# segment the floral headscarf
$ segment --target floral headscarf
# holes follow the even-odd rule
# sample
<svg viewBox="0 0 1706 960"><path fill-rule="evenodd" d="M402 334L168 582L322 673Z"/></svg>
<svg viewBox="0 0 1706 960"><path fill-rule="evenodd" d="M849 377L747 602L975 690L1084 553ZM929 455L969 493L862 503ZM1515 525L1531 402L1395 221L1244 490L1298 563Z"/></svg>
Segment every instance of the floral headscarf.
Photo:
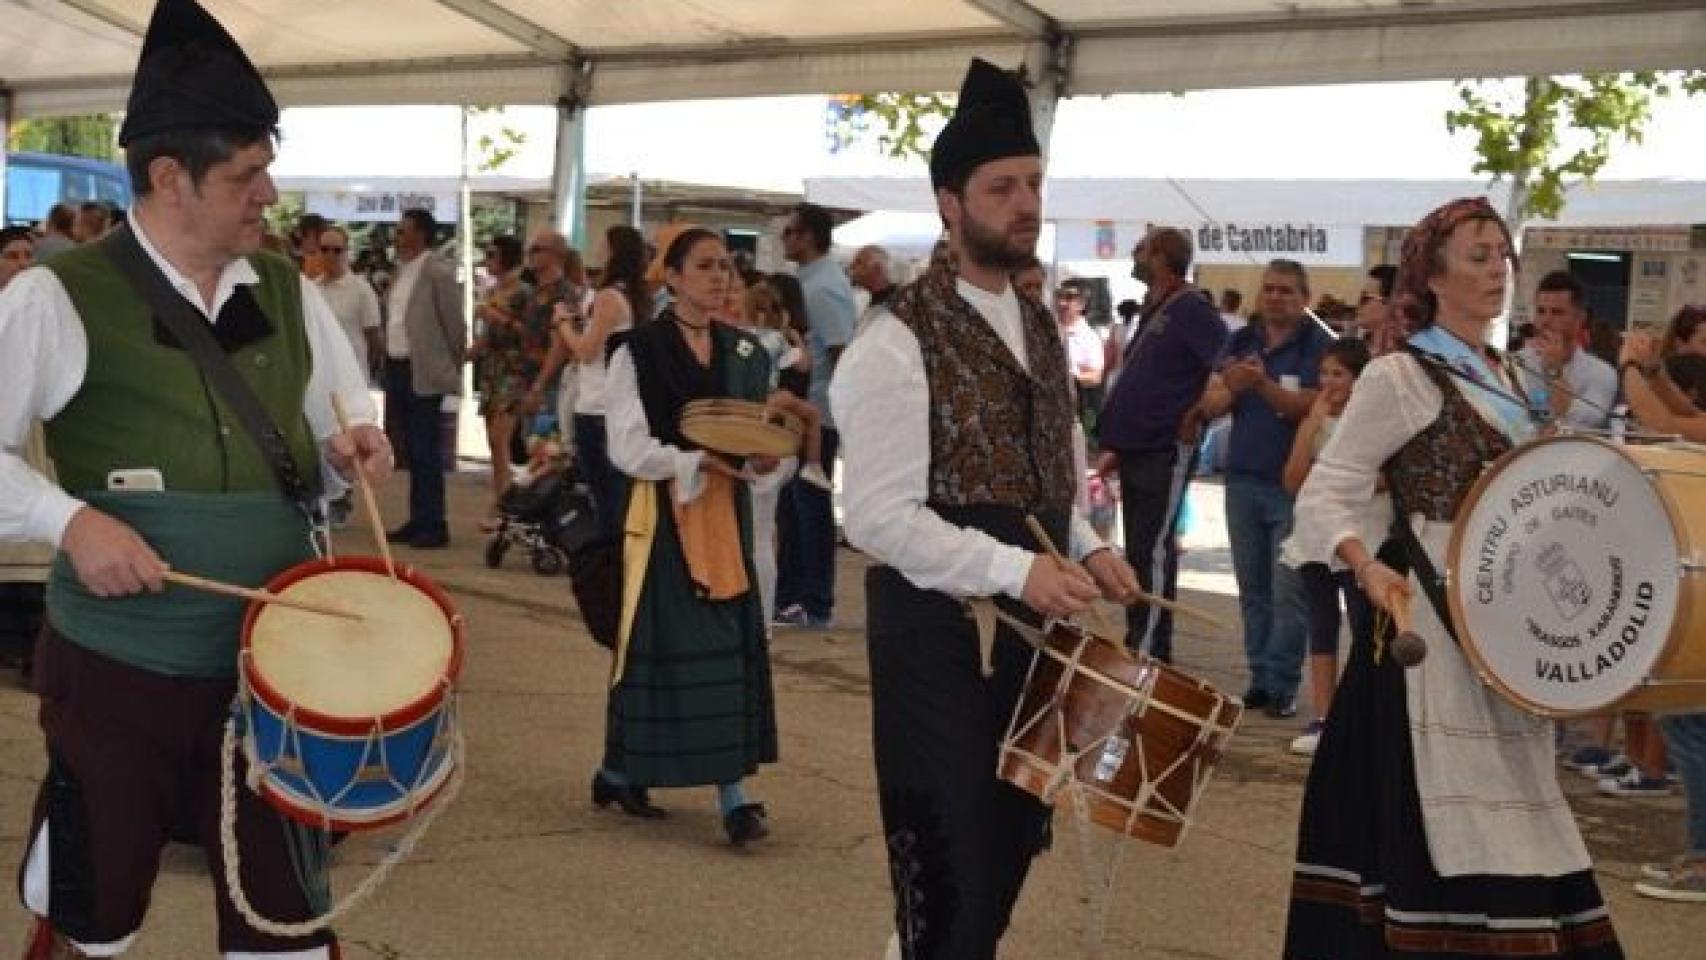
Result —
<svg viewBox="0 0 1706 960"><path fill-rule="evenodd" d="M1398 346L1419 330L1433 323L1437 309L1436 299L1429 286L1429 280L1436 275L1439 252L1454 230L1466 222L1481 220L1490 221L1498 226L1511 250L1511 267L1516 268L1516 258L1508 227L1485 197L1467 197L1450 201L1429 213L1408 232L1403 241L1398 272L1389 304L1388 322L1372 344L1375 353L1384 353Z"/></svg>

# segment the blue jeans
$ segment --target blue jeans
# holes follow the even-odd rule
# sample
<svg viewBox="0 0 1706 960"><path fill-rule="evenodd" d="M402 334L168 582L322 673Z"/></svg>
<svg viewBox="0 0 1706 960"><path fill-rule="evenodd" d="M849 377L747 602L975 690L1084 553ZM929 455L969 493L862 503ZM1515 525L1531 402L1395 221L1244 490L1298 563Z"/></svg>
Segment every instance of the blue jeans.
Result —
<svg viewBox="0 0 1706 960"><path fill-rule="evenodd" d="M583 477L588 484L593 499L600 532L605 536L615 536L621 532L622 526L621 510L622 478L609 459L605 417L601 415L576 414L573 419L573 432L577 461Z"/></svg>
<svg viewBox="0 0 1706 960"><path fill-rule="evenodd" d="M784 486L779 504L778 530L780 543L776 601L778 612L798 603L812 620L827 621L832 618L834 602L836 535L831 494L797 477ZM833 465L838 446L838 432L827 427L822 430L822 462L827 470Z"/></svg>
<svg viewBox="0 0 1706 960"><path fill-rule="evenodd" d="M1280 700L1295 697L1306 650L1307 603L1299 572L1278 562L1280 545L1290 535L1293 519L1293 498L1278 485L1246 478L1228 477L1225 488L1225 510L1244 633L1243 638L1252 687Z"/></svg>
<svg viewBox="0 0 1706 960"><path fill-rule="evenodd" d="M385 367L386 418L400 420L408 458L410 482L408 530L416 534L443 535L447 530L441 415L442 395L423 396L413 393L411 366L407 360L387 360Z"/></svg>
<svg viewBox="0 0 1706 960"><path fill-rule="evenodd" d="M1689 853L1706 856L1706 713L1661 716L1660 726L1672 760L1677 768L1684 789Z"/></svg>

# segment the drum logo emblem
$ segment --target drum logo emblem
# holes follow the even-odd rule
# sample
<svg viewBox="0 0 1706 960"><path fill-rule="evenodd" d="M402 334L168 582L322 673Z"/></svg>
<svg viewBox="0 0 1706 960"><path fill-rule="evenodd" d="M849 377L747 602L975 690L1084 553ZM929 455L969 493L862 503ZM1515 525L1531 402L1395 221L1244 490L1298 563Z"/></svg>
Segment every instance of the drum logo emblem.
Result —
<svg viewBox="0 0 1706 960"><path fill-rule="evenodd" d="M1536 558L1536 565L1541 571L1546 589L1561 617L1566 621L1572 621L1588 609L1592 601L1593 592L1580 566L1569 556L1561 543L1553 542L1541 551Z"/></svg>

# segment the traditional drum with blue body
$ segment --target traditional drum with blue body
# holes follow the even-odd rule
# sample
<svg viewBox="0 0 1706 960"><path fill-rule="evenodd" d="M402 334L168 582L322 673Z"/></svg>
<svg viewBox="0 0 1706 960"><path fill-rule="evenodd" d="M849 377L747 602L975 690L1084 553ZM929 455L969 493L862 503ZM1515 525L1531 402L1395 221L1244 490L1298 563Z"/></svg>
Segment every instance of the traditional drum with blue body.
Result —
<svg viewBox="0 0 1706 960"><path fill-rule="evenodd" d="M1486 683L1516 706L1543 716L1571 716L1627 710L1654 711L1696 709L1706 704L1706 512L1706 448L1681 443L1619 444L1583 434L1545 439L1515 449L1493 464L1471 491L1454 526L1448 550L1448 599L1463 649Z"/></svg>
<svg viewBox="0 0 1706 960"><path fill-rule="evenodd" d="M359 618L332 617L276 604L252 604L243 631L238 709L250 785L294 821L328 830L351 831L385 826L412 816L435 797L451 777L456 763L455 683L463 661L464 622L442 590L411 568L397 567L395 579L377 557L346 557L311 561L286 570L267 586L274 594L355 613Z"/></svg>

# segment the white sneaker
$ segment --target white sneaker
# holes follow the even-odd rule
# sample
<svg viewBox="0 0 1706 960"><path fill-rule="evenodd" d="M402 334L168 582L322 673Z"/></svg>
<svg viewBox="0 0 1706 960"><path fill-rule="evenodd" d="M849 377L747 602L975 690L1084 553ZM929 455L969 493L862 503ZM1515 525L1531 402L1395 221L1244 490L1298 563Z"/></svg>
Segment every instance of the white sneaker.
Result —
<svg viewBox="0 0 1706 960"><path fill-rule="evenodd" d="M832 492L832 483L820 465L814 463L806 464L798 473L800 479L826 492Z"/></svg>
<svg viewBox="0 0 1706 960"><path fill-rule="evenodd" d="M1290 742L1289 749L1292 754L1304 756L1313 756L1317 750L1322 730L1322 724L1318 721L1312 721L1301 734Z"/></svg>

